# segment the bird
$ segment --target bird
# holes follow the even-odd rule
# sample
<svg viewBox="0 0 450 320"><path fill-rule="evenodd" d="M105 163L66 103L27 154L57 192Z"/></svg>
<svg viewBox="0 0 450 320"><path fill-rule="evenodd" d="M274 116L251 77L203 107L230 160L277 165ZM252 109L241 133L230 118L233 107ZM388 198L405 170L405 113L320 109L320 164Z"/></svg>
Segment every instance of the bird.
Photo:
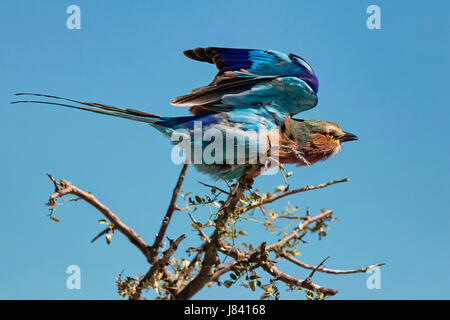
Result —
<svg viewBox="0 0 450 320"><path fill-rule="evenodd" d="M98 113L146 123L158 130L186 152L187 159L200 171L218 179L230 180L242 177L250 167L256 166L258 170L253 170L253 177L258 176L269 168L281 164L311 165L321 160L325 160L339 151L342 143L359 139L356 135L343 131L337 123L325 120L313 120L292 118L295 114L311 109L317 105L318 80L312 69L305 60L294 54L286 54L272 50L243 49L208 47L184 51L185 55L191 59L215 64L218 69L218 73L210 84L193 90L188 94L170 100L174 106L189 107L192 115L188 116L168 117L128 108L121 108L98 103L87 102L51 95L35 93L18 93L17 96L36 96L47 100L19 100L11 103L42 103Z"/></svg>

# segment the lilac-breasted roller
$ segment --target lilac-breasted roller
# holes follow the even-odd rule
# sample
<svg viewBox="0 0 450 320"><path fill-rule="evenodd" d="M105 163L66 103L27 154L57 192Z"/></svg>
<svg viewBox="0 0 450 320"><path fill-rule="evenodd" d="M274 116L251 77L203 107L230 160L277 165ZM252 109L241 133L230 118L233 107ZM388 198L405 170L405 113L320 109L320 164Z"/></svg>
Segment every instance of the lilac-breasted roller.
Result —
<svg viewBox="0 0 450 320"><path fill-rule="evenodd" d="M12 103L26 102L50 104L99 113L147 123L167 136L186 151L189 159L199 170L215 177L229 180L242 176L251 165L259 166L256 176L271 166L281 163L286 164L309 165L329 157L339 151L342 142L358 139L355 135L345 132L334 122L318 120L292 119L292 115L315 107L317 103L318 80L309 64L297 55L268 50L220 48L199 48L183 52L188 58L215 64L219 71L211 84L194 90L171 101L173 105L190 107L191 116L175 117L165 117L137 110L119 108L97 103L92 103L42 94L20 93L16 95L31 95L53 99L53 101L29 100L16 101Z"/></svg>

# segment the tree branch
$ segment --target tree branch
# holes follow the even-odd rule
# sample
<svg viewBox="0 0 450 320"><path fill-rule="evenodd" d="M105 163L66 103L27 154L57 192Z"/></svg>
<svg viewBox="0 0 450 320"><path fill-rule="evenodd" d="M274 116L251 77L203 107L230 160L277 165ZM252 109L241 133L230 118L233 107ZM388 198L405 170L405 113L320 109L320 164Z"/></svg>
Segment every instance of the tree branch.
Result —
<svg viewBox="0 0 450 320"><path fill-rule="evenodd" d="M141 251L150 263L151 258L150 254L149 247L137 233L126 225L107 207L103 204L93 195L80 189L69 182L65 180L63 180L57 183L53 177L48 173L49 179L55 184L55 192L50 197L47 205L53 208L56 206L57 199L69 194L72 194L82 199L94 207L101 213L113 224L115 229L122 233L125 237Z"/></svg>
<svg viewBox="0 0 450 320"><path fill-rule="evenodd" d="M254 204L252 204L246 207L242 208L243 212L245 212L249 210L260 206L269 203L273 202L287 196L303 192L324 188L334 184L345 182L349 181L351 179L348 178L344 178L346 179L343 179L332 181L325 183L313 186L308 186L292 190L285 191L277 195L274 195L268 198L262 200Z"/></svg>
<svg viewBox="0 0 450 320"><path fill-rule="evenodd" d="M244 262L256 262L267 272L277 279L290 285L293 285L310 290L323 293L326 296L331 296L337 294L337 290L320 286L312 282L311 278L314 272L305 280L300 279L292 276L277 269L268 259L267 253L268 251L268 246L261 245L260 248L251 252L243 252L233 247L222 248L221 252L235 259L235 260L222 267L214 274L213 279L217 280L220 275L231 270L236 264ZM244 256L244 258L239 258L239 256Z"/></svg>
<svg viewBox="0 0 450 320"><path fill-rule="evenodd" d="M293 263L303 268L311 270L316 270L319 272L327 273L332 274L346 274L363 273L373 268L381 266L386 265L386 263L379 263L367 266L359 269L343 270L331 269L322 267L318 267L311 265L307 264L292 257L283 252L280 255L280 256Z"/></svg>
<svg viewBox="0 0 450 320"><path fill-rule="evenodd" d="M276 279L280 280L287 284L293 285L307 289L313 291L321 292L326 296L332 296L338 293L338 290L323 287L313 283L310 279L308 282L308 279L304 280L294 277L277 269L274 265L270 265L266 263L260 264L264 270L270 274Z"/></svg>
<svg viewBox="0 0 450 320"><path fill-rule="evenodd" d="M225 203L221 209L219 216L216 220L215 225L215 229L212 236L210 238L210 242L206 243L204 249L204 257L201 269L197 276L185 287L177 294L176 299L186 300L191 298L194 295L209 282L210 282L214 274L213 267L217 260L217 252L219 248L219 240L223 231L225 230L227 221L234 212L237 204L243 196L246 189L253 181L252 176L257 167L253 166L247 171L245 175L238 179L235 186L229 195Z"/></svg>
<svg viewBox="0 0 450 320"><path fill-rule="evenodd" d="M238 260L236 259L226 264L218 266L211 279L211 281L218 281L222 275L230 271L237 265L237 264L248 261L245 259Z"/></svg>
<svg viewBox="0 0 450 320"><path fill-rule="evenodd" d="M306 282L310 282L311 280L311 279L317 270L318 269L331 257L329 256L326 258L315 268L313 270L310 274L305 281Z"/></svg>
<svg viewBox="0 0 450 320"><path fill-rule="evenodd" d="M154 280L156 275L166 267L169 263L170 259L177 249L180 242L187 237L183 234L174 241L170 241L170 245L168 249L163 253L163 257L155 261L150 269L142 279L140 280L134 295L129 298L132 300L141 300L141 294L143 289L151 285Z"/></svg>
<svg viewBox="0 0 450 320"><path fill-rule="evenodd" d="M152 246L148 245L137 235L135 231L127 226L108 208L99 201L91 194L80 189L65 180L57 182L49 173L48 175L55 188L54 193L50 196L48 204L54 210L57 200L65 195L72 194L92 205L110 221L110 227L99 234L96 238L107 232L111 228L116 229L121 233L144 254L151 266L147 273L141 278L128 278L124 283L133 283L129 287L123 290L123 295L127 295L132 299L142 299L142 290L152 287L161 295L158 290L164 290L164 299L190 299L207 284L213 281L219 281L221 276L229 271L260 267L276 279L290 285L324 294L320 297L335 295L339 291L314 284L311 280L316 271L335 274L345 274L363 272L375 267L384 265L385 263L375 264L364 268L352 270L338 270L326 268L322 266L329 257L324 260L317 266L312 266L300 261L283 251L284 245L293 240L302 238L310 228L306 228L311 224L331 217L333 210L327 210L312 217L309 213L303 217L292 217L288 215L277 216L277 218L297 219L302 220L297 227L277 241L267 245L264 241L259 248L249 251L243 251L229 244L222 238L227 229L229 219L239 216L251 209L262 206L293 194L327 187L334 184L349 181L349 179L336 180L313 186L309 186L279 193L269 194L267 198L248 204L242 201L245 192L253 182L252 176L257 166L250 167L246 174L237 180L229 192L201 182L202 185L219 190L227 196L226 200L219 210L211 236L207 236L202 229L198 228L199 235L202 239L202 244L196 249L197 253L190 263L180 270L178 268L172 273L169 269L170 259L178 248L179 243L186 238L184 234L173 241L169 239L170 243L169 247L160 258L158 254L175 209L180 211L176 203L189 164L185 163L182 169L172 193L170 203ZM283 258L299 266L313 271L305 280L300 279L279 270L269 258L270 251L275 251L278 258ZM218 257L218 251L234 259L226 264L221 264ZM196 265L200 265L200 269L195 276ZM193 223L197 223L194 217L189 213Z"/></svg>
<svg viewBox="0 0 450 320"><path fill-rule="evenodd" d="M307 217L307 219L301 223L289 234L283 237L282 239L267 246L266 250L271 251L275 250L279 248L286 243L291 240L298 236L299 233L302 232L305 227L314 222L328 217L333 213L333 210L328 210L326 211L313 217Z"/></svg>
<svg viewBox="0 0 450 320"><path fill-rule="evenodd" d="M171 201L168 208L165 216L163 220L159 231L157 235L153 244L150 249L151 255L150 253L151 264L155 260L161 243L171 219L172 215L176 208L176 201L187 170L189 164L185 162L179 176L175 187L172 193Z"/></svg>
<svg viewBox="0 0 450 320"><path fill-rule="evenodd" d="M175 286L176 288L180 288L182 284L184 279L193 271L197 262L200 261L203 251L199 251L192 260L187 268L187 269L180 273L180 274L177 280L176 281Z"/></svg>

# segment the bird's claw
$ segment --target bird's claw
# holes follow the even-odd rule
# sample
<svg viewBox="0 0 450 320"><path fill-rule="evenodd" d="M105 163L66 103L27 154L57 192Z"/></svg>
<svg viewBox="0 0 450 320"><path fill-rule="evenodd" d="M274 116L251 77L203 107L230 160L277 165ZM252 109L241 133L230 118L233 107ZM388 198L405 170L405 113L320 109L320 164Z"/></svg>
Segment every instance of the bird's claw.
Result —
<svg viewBox="0 0 450 320"><path fill-rule="evenodd" d="M308 166L308 167L311 166L311 163L297 150L296 149L289 146L282 145L278 147L279 149L284 150L290 151L294 153L296 157Z"/></svg>

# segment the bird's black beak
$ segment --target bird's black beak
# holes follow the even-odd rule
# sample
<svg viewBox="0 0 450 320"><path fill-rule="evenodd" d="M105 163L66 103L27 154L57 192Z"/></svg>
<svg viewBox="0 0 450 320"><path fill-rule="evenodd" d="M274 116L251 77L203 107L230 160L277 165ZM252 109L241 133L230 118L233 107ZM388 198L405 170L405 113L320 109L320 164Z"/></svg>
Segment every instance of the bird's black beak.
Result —
<svg viewBox="0 0 450 320"><path fill-rule="evenodd" d="M344 132L344 134L339 138L342 144L342 142L344 142L356 140L358 140L358 137L357 136L353 134L348 132Z"/></svg>

